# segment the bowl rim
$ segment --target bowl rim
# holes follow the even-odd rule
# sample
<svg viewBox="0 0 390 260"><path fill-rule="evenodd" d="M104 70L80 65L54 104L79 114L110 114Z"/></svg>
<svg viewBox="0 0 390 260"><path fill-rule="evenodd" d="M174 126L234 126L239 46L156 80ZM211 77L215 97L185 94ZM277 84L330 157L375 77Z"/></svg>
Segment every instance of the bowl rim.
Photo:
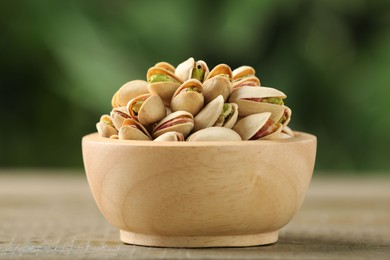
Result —
<svg viewBox="0 0 390 260"><path fill-rule="evenodd" d="M87 142L98 143L117 146L129 146L152 147L197 147L201 146L212 147L237 146L260 146L264 145L287 144L311 142L316 141L316 136L308 133L298 131L294 131L295 137L283 139L268 140L244 141L210 141L188 142L184 142L162 141L157 142L140 140L125 140L113 139L102 137L96 132L83 136L82 143Z"/></svg>

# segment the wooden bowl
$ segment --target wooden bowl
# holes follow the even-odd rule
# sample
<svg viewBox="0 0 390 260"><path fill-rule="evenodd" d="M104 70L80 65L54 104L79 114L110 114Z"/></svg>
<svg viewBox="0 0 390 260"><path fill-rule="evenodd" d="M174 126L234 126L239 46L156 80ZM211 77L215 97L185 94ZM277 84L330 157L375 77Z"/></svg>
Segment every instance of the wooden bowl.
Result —
<svg viewBox="0 0 390 260"><path fill-rule="evenodd" d="M99 137L97 133L85 136L82 141L83 158L87 177L93 196L100 210L110 224L120 229L120 238L125 243L151 246L174 247L206 247L262 245L276 242L278 238L278 230L288 223L300 207L310 182L315 161L316 149L316 137L309 134L296 132L296 137L288 139L268 141L216 142L163 142L118 140Z"/></svg>

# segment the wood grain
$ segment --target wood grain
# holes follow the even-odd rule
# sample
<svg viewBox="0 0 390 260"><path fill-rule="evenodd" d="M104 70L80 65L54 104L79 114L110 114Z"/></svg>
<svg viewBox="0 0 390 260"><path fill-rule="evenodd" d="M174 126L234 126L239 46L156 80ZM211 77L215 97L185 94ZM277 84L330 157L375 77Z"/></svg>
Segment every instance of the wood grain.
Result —
<svg viewBox="0 0 390 260"><path fill-rule="evenodd" d="M84 173L80 171L36 170L0 170L0 259L120 259L300 259L390 259L390 175L385 176L361 177L357 176L329 175L316 172L302 207L292 221L280 231L278 243L267 246L228 248L188 249L157 248L127 245L120 242L117 229L108 224L98 210L90 192Z"/></svg>
<svg viewBox="0 0 390 260"><path fill-rule="evenodd" d="M316 150L316 138L310 134L297 133L296 137L279 141L215 142L164 142L111 140L94 134L83 137L83 149L84 163L88 179L95 201L109 223L121 230L121 238L125 243L152 246L191 247L248 246L273 243L277 240L278 230L289 222L301 205L310 182L314 166Z"/></svg>

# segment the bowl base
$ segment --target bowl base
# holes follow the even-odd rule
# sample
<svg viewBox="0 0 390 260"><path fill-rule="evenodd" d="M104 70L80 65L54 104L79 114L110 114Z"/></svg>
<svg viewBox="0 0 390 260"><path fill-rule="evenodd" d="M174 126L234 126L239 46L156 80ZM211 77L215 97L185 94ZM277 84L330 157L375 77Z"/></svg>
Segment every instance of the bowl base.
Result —
<svg viewBox="0 0 390 260"><path fill-rule="evenodd" d="M274 243L278 240L278 231L266 233L246 235L218 236L166 236L145 234L141 234L120 230L120 237L121 241L127 244L131 244L147 246L164 247L186 247L190 248L193 247L197 248L206 247L238 247L262 245Z"/></svg>

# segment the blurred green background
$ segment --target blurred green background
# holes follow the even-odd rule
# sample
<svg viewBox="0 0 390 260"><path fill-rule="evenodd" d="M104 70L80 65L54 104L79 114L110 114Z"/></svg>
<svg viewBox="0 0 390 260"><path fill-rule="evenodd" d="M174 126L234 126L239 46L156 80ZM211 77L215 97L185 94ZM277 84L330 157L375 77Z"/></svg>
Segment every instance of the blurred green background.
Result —
<svg viewBox="0 0 390 260"><path fill-rule="evenodd" d="M133 79L144 78L148 68L161 60L176 65L190 57L206 60L210 68L220 63L228 63L233 69L241 65L250 65L255 67L263 85L277 88L289 95L285 103L292 108L293 116L290 126L294 129L312 133L318 136L318 149L316 169L349 172L390 172L390 1L331 0L325 1L297 0L253 1L43 1L0 1L1 65L0 74L1 94L0 167L82 167L81 136L95 131L95 125L101 114L110 112L111 97L122 84Z"/></svg>

